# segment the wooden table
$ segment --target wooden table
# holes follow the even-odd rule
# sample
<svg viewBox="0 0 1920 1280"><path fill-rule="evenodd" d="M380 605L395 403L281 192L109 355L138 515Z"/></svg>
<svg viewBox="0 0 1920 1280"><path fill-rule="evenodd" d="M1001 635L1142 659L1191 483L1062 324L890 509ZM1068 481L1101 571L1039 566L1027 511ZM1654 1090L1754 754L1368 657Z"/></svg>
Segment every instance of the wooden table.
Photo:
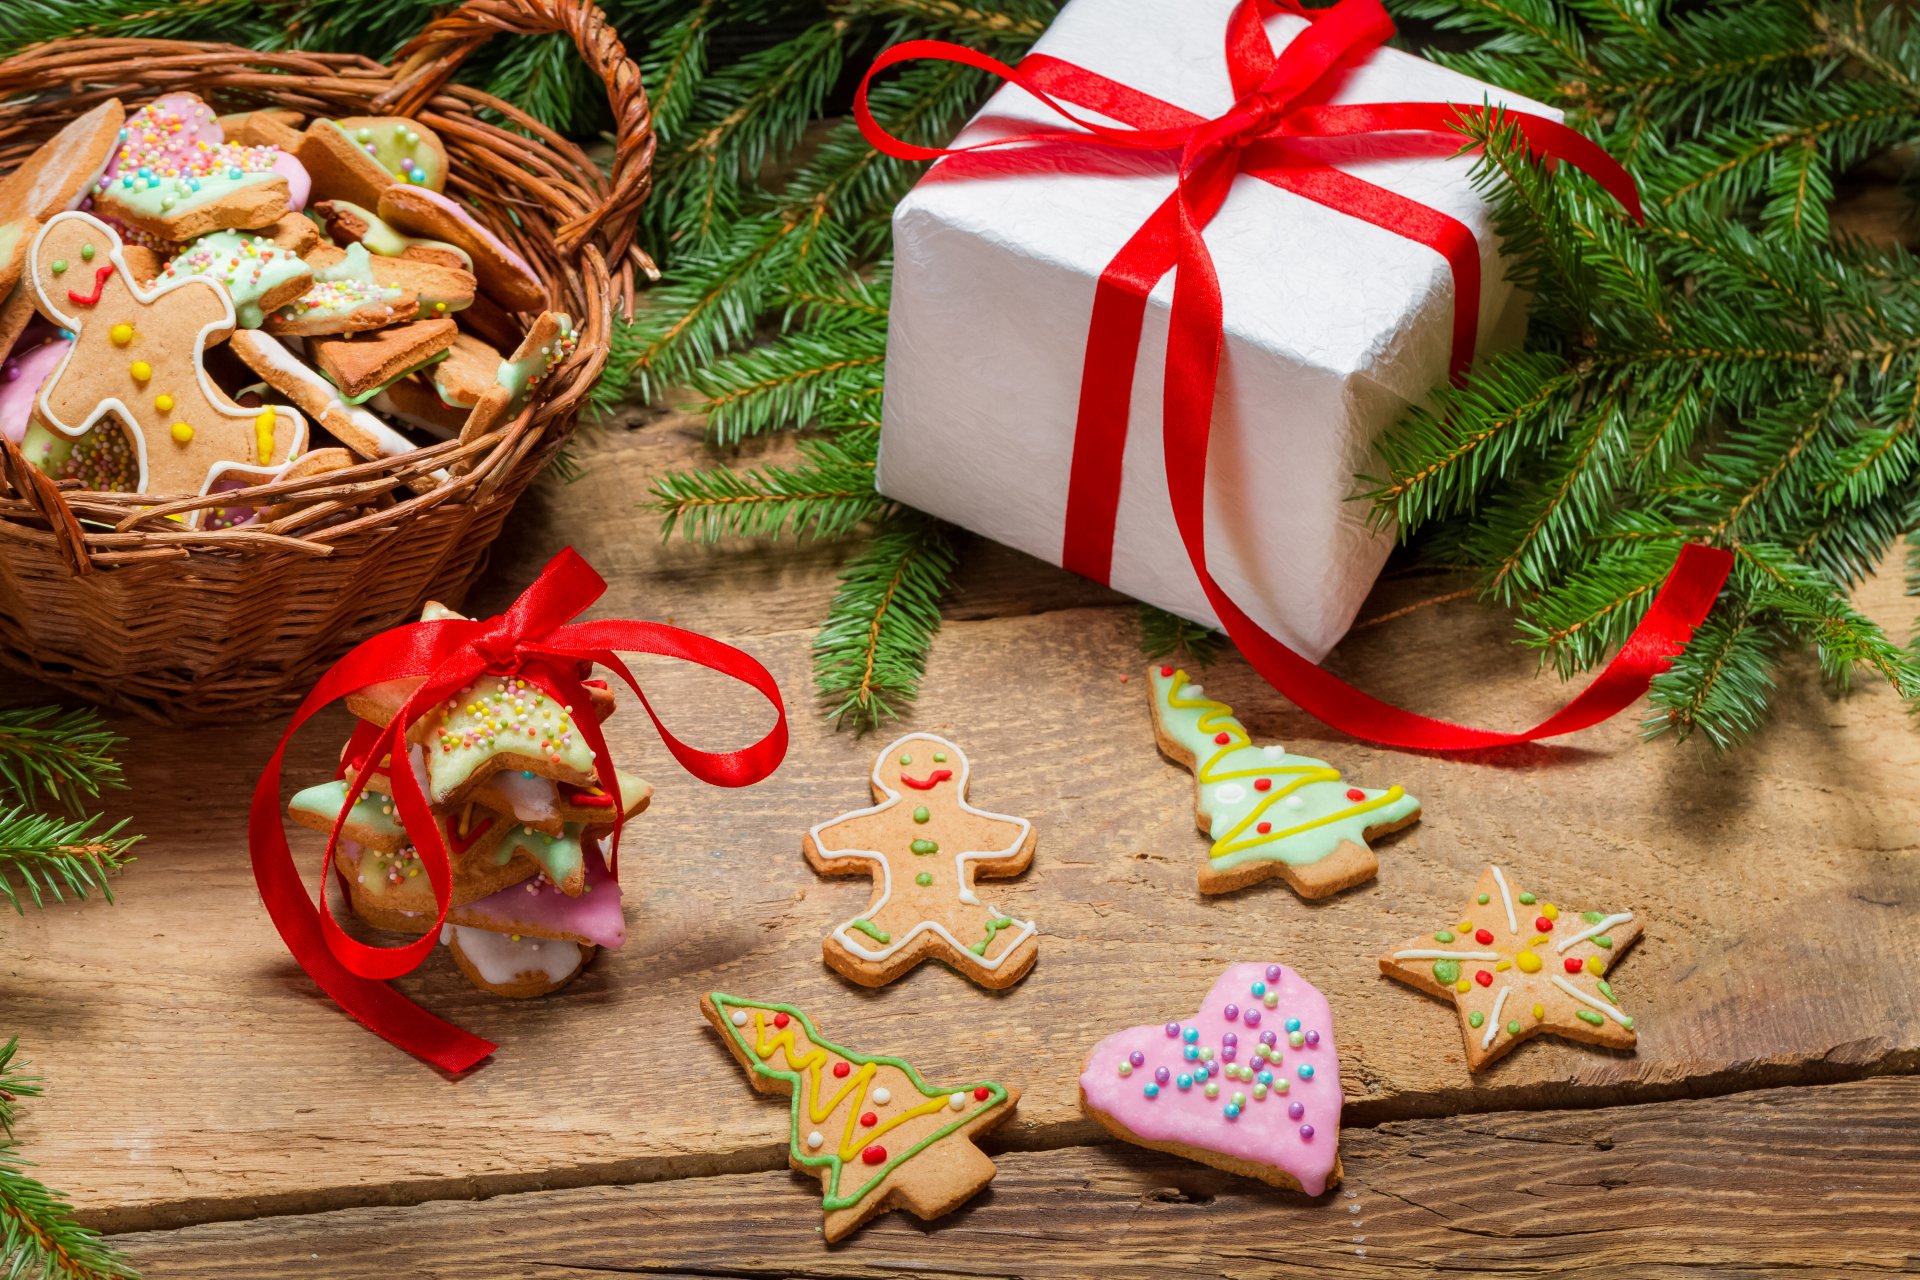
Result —
<svg viewBox="0 0 1920 1280"><path fill-rule="evenodd" d="M1464 761L1376 751L1324 731L1230 658L1205 675L1260 737L1328 758L1363 783L1401 782L1426 802L1425 821L1383 844L1378 881L1311 905L1276 881L1223 899L1198 896L1189 776L1154 751L1131 605L1089 584L985 543L973 548L910 726L951 735L974 755L976 802L1036 822L1038 857L994 899L1041 924L1041 961L1022 984L992 995L931 964L880 992L855 989L822 966L821 936L865 901L866 881L817 878L799 855L806 826L861 803L876 738L834 732L812 711L808 649L841 553L802 544L717 552L659 541L655 517L635 508L650 477L699 456L697 428L669 418L587 434L579 484L545 483L522 507L473 604L496 609L560 546L573 542L612 582L603 611L679 622L747 647L776 671L795 713L792 754L774 779L746 793L720 793L678 772L631 703L607 726L615 755L657 787L627 846L630 940L557 999L517 1004L478 996L440 952L401 988L503 1048L457 1083L411 1060L345 1019L291 963L258 904L243 847L245 804L280 722L189 733L127 722L129 793L113 802L149 838L107 902L0 919L0 1033L17 1032L50 1092L26 1111L25 1152L154 1278L702 1276L1398 1276L1422 1273L1668 1277L1914 1273L1920 1264L1920 732L1884 688L1829 699L1810 664L1794 667L1762 745L1728 756L1640 743L1626 720L1554 745ZM1226 962L1282 959L1323 988L1336 1010L1347 1095L1343 1185L1315 1201L1111 1141L1079 1112L1074 1083L1085 1048L1114 1028L1188 1014ZM752 1091L695 1007L714 988L801 1003L836 1040L909 1057L930 1078L998 1077L1026 1090L1016 1116L988 1143L1001 1172L989 1192L934 1225L892 1213L833 1249L821 1244L817 1185L787 1171L785 1107ZM1629 1056L1542 1040L1470 1078L1452 1011L1378 974L1376 953L1451 913L1488 860L1568 902L1634 909L1648 933L1614 973L1641 1040ZM1563 693L1511 645L1501 616L1465 601L1419 609L1355 631L1331 665L1384 698L1493 726L1529 722ZM663 662L641 669L667 720L709 748L749 741L767 722L753 694ZM324 777L347 724L339 717L303 736L287 764L295 786ZM1382 583L1361 616L1374 619L1459 585L1416 577ZM1863 606L1905 634L1912 611L1890 569L1861 593Z"/></svg>

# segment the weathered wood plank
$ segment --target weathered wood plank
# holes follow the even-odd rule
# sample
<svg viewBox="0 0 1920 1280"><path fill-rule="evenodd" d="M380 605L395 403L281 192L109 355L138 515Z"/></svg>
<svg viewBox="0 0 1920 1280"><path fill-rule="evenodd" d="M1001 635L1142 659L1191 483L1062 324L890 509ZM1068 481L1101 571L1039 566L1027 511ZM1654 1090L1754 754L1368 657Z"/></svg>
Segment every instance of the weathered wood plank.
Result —
<svg viewBox="0 0 1920 1280"><path fill-rule="evenodd" d="M877 993L850 989L820 964L819 938L865 899L858 883L815 878L798 853L803 828L860 800L874 741L831 732L805 706L808 630L766 631L746 642L772 665L795 703L795 750L777 779L749 793L713 792L674 773L632 709L611 722L614 749L659 786L655 807L636 827L628 866L632 942L560 999L523 1005L480 998L440 958L402 985L442 1013L505 1044L495 1061L457 1085L421 1068L339 1016L291 964L257 905L243 849L245 798L277 728L245 725L216 736L138 727L125 810L151 838L112 905L91 904L5 923L0 1003L53 1090L28 1113L23 1138L51 1181L72 1191L90 1221L118 1228L441 1196L765 1167L768 1116L742 1102L736 1070L694 1012L698 992L715 987L803 1001L839 1039L909 1053L931 1076L998 1074L1028 1090L1008 1142L1053 1146L1094 1136L1076 1108L1073 1069L1085 1047L1115 1025L1184 1014L1229 959L1278 956L1326 989L1337 1010L1353 1113L1361 1119L1636 1099L1920 1068L1913 986L1920 893L1920 743L1895 700L1876 690L1831 703L1810 683L1788 689L1767 743L1726 760L1636 744L1625 724L1490 763L1397 755L1341 742L1282 704L1236 661L1207 677L1260 733L1328 754L1359 780L1400 779L1428 802L1427 821L1384 847L1379 882L1311 907L1276 884L1219 900L1197 896L1187 775L1153 752L1129 611L1094 608L951 625L938 644L916 726L950 733L974 752L978 802L1037 821L1036 868L995 897L1044 928L1039 967L1011 992L990 995L932 967ZM1641 1019L1640 1052L1619 1058L1557 1043L1532 1046L1470 1080L1448 1011L1378 976L1376 950L1450 914L1488 857L1572 904L1627 904L1649 917L1649 934L1616 973L1623 1003ZM1553 696L1482 610L1444 605L1356 635L1339 665L1385 695L1494 724L1519 723ZM755 700L699 673L645 666L662 713L708 747L743 741L765 727ZM297 744L288 778L320 777L338 741L339 721ZM606 608L641 608L651 580L619 574ZM710 596L738 597L730 556L710 561Z"/></svg>
<svg viewBox="0 0 1920 1280"><path fill-rule="evenodd" d="M1401 1122L1344 1134L1345 1185L1316 1202L1139 1148L1111 1145L997 1154L1000 1173L989 1192L935 1225L891 1213L834 1249L819 1241L816 1185L785 1170L217 1224L125 1237L118 1242L153 1276L355 1278L378 1274L433 1280L528 1280L606 1274L703 1277L1086 1276L1168 1277L1472 1275L1671 1278L1913 1274L1920 1260L1920 1079L1897 1078L1592 1111L1494 1114ZM761 1118L777 1129L780 1108L759 1104Z"/></svg>
<svg viewBox="0 0 1920 1280"><path fill-rule="evenodd" d="M243 848L246 796L279 726L194 734L129 724L131 793L112 802L151 838L120 885L120 899L0 923L0 1007L54 1087L23 1131L34 1156L95 1222L124 1227L452 1194L758 1167L768 1157L762 1117L734 1104L733 1068L693 1012L697 993L714 985L807 1001L836 1036L906 1052L932 1072L1001 1074L1028 1089L1014 1143L1059 1144L1093 1136L1074 1104L1071 1064L1111 1026L1186 1012L1228 959L1267 954L1291 961L1328 991L1338 1012L1354 1113L1365 1119L1648 1097L1920 1067L1912 988L1920 897L1920 736L1882 690L1831 703L1809 680L1788 689L1766 743L1727 760L1635 744L1627 724L1589 732L1577 743L1464 762L1378 752L1343 741L1283 704L1236 660L1206 677L1260 733L1333 758L1356 780L1399 779L1427 801L1427 821L1384 847L1380 882L1310 907L1276 884L1217 900L1193 892L1204 841L1190 826L1188 777L1152 750L1129 605L1027 558L989 549L963 616L941 635L915 726L950 733L975 754L979 802L1035 819L1041 835L1035 870L993 895L1044 928L1039 968L1012 992L992 996L932 968L880 992L853 991L820 965L818 939L864 900L861 884L815 878L797 852L804 827L863 800L866 764L881 741L833 733L811 712L806 671L811 624L831 592L836 552L795 547L718 553L658 541L652 515L634 510L649 475L693 458L694 434L670 421L595 447L587 481L541 489L476 597L496 607L557 547L574 540L611 579L603 610L674 619L739 640L774 666L794 708L795 750L778 778L748 794L711 791L677 774L632 708L611 723L613 747L660 788L631 845L632 943L559 1000L523 1005L484 1000L439 960L403 985L442 1012L505 1043L496 1061L456 1086L415 1065L340 1017L289 962L256 902ZM1479 1079L1468 1079L1448 1013L1375 973L1376 949L1450 914L1482 861L1495 857L1568 903L1631 906L1651 918L1651 933L1618 972L1621 997L1642 1022L1640 1053L1619 1059L1562 1045L1531 1046ZM1509 646L1499 617L1466 603L1431 607L1355 633L1333 665L1384 696L1487 724L1521 724L1561 695ZM757 701L699 673L643 666L663 713L707 747L743 741L765 727ZM287 773L293 785L324 775L345 723L337 718L297 743ZM1413 578L1383 583L1362 617L1380 616L1446 588ZM1907 612L1891 578L1869 585L1866 606L1889 619ZM965 1044L928 1030L965 1024Z"/></svg>

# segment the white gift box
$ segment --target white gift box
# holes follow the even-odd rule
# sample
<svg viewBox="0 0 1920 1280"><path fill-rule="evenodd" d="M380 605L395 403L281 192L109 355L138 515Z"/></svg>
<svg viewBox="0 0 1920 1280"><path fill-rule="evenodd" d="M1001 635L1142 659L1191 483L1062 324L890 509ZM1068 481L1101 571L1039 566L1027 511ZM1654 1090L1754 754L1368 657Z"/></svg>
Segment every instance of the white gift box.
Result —
<svg viewBox="0 0 1920 1280"><path fill-rule="evenodd" d="M1208 467L1207 544L1213 577L1255 621L1315 662L1343 636L1389 552L1393 533L1372 527L1357 475L1379 473L1372 446L1382 431L1448 375L1454 283L1444 258L1425 246L1242 173L1205 233L1221 281L1225 333ZM1096 282L1117 251L1174 189L1171 159L1091 146L1036 155L1022 147L944 160L934 165L893 214L895 262L877 488L885 495L1058 565L1084 353ZM1222 46L1234 0L1071 0L1034 48L1210 118L1232 105ZM1133 387L1110 580L1116 589L1208 625L1218 625L1176 531L1164 474L1160 403L1172 275L1150 293ZM1482 278L1478 354L1518 343L1526 301L1504 278L1488 207L1471 186L1472 159L1397 145L1393 136L1316 146L1337 168L1460 220L1478 240ZM1421 101L1505 105L1558 120L1557 111L1386 47L1345 76L1333 103ZM953 145L1068 125L1021 88L1002 87ZM1276 50L1307 25L1281 14L1266 21Z"/></svg>

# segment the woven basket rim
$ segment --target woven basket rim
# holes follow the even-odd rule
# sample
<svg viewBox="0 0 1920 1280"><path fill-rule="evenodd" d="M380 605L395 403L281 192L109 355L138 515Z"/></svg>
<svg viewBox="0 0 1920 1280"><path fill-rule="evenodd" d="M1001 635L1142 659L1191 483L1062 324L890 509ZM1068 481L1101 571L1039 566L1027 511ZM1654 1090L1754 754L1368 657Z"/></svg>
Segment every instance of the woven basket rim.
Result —
<svg viewBox="0 0 1920 1280"><path fill-rule="evenodd" d="M635 277L656 278L652 262L634 241L640 207L650 188L654 137L641 76L605 15L589 0L469 0L428 25L387 67L356 53L262 52L223 42L84 36L30 47L0 61L0 171L7 171L73 116L112 96L131 105L181 88L199 93L220 111L287 106L309 116L406 115L434 130L466 163L450 169L448 191L532 262L548 285L553 307L572 316L579 341L571 354L536 386L519 414L471 441L447 440L389 458L358 461L345 469L201 497L85 491L74 481L56 482L28 464L15 445L0 444L0 522L44 533L77 574L136 560L273 553L321 557L366 538L391 536L423 512L450 502L478 503L502 488L517 492L564 444L606 359L614 312L631 318ZM617 144L610 177L577 145L499 98L447 80L472 51L496 33L566 33L608 89ZM203 507L292 507L235 528L195 530L174 517Z"/></svg>

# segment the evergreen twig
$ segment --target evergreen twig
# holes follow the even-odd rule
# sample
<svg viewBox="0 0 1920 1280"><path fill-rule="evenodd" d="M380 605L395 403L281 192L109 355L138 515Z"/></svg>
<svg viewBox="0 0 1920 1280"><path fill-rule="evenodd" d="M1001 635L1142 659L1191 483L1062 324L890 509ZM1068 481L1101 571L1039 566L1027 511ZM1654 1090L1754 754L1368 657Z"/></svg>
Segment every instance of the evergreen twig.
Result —
<svg viewBox="0 0 1920 1280"><path fill-rule="evenodd" d="M73 1209L63 1195L29 1175L30 1163L21 1157L12 1136L19 1101L42 1094L39 1079L24 1074L25 1062L16 1062L17 1038L0 1047L0 1275L15 1280L139 1280L128 1259L74 1219Z"/></svg>
<svg viewBox="0 0 1920 1280"><path fill-rule="evenodd" d="M0 897L24 914L23 896L35 906L44 906L47 900L83 899L96 890L109 901L113 900L108 877L130 860L130 849L141 837L122 835L126 820L99 831L100 817L66 818L33 813L22 807L0 810Z"/></svg>
<svg viewBox="0 0 1920 1280"><path fill-rule="evenodd" d="M1141 605L1139 611L1140 642L1143 653L1150 659L1177 658L1205 668L1215 661L1226 642L1223 634L1171 612L1149 605Z"/></svg>
<svg viewBox="0 0 1920 1280"><path fill-rule="evenodd" d="M932 638L940 627L940 603L956 564L955 549L943 524L915 513L904 513L885 524L847 564L826 621L814 644L816 686L831 719L868 729L897 714L901 705L916 698Z"/></svg>
<svg viewBox="0 0 1920 1280"><path fill-rule="evenodd" d="M84 798L97 798L103 788L123 787L120 768L112 754L125 741L106 728L98 714L91 710L45 706L0 711L0 796L9 791L20 803L31 804L42 798L73 808Z"/></svg>

